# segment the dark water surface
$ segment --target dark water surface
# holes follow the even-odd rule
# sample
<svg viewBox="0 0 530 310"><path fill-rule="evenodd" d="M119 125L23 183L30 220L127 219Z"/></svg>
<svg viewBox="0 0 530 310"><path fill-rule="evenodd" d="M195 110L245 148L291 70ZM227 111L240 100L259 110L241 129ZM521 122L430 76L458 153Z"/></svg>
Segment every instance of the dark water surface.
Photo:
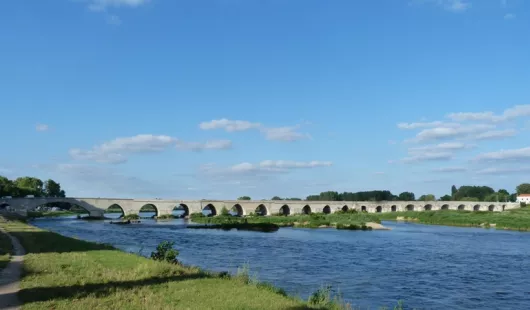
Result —
<svg viewBox="0 0 530 310"><path fill-rule="evenodd" d="M305 229L281 228L278 232L272 233L185 229L183 220L160 222L145 219L139 225L111 225L106 222L89 222L64 218L60 219L41 219L34 221L34 225L72 237L111 244L126 251L138 253L148 256L158 243L165 240L174 241L180 253L179 259L186 264L196 265L208 270L233 272L248 262L252 273L257 273L259 280L270 282L285 289L291 294L304 298L323 285L332 285L335 290L339 290L343 297L354 305L376 309L384 305L391 306L401 299L405 301L405 305L419 309L530 309L530 233L385 222L393 231L347 231L331 229Z"/></svg>

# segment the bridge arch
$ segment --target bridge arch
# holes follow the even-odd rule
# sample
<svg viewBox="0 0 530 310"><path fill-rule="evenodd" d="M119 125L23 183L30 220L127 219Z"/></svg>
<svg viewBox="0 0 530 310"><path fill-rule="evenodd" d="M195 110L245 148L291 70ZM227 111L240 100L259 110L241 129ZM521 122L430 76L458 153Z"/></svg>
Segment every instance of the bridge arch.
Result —
<svg viewBox="0 0 530 310"><path fill-rule="evenodd" d="M190 215L189 207L185 204L183 204L181 203L174 207L172 211L172 214L177 217L185 217Z"/></svg>
<svg viewBox="0 0 530 310"><path fill-rule="evenodd" d="M144 205L143 205L138 212L140 216L144 215L145 217L149 217L153 218L158 216L159 214L158 208L157 208L155 204L149 203ZM153 211L154 213L154 215L150 215ZM148 214L146 214L147 212ZM144 214L141 214L142 213Z"/></svg>
<svg viewBox="0 0 530 310"><path fill-rule="evenodd" d="M406 211L414 211L415 208L414 205L410 204L406 206Z"/></svg>
<svg viewBox="0 0 530 310"><path fill-rule="evenodd" d="M307 214L308 215L312 213L311 207L309 205L305 205L302 210L302 212L303 214Z"/></svg>
<svg viewBox="0 0 530 310"><path fill-rule="evenodd" d="M449 205L447 204L445 204L441 206L441 210L449 210Z"/></svg>
<svg viewBox="0 0 530 310"><path fill-rule="evenodd" d="M382 206L378 206L377 205L376 210L377 213L381 213L382 211Z"/></svg>
<svg viewBox="0 0 530 310"><path fill-rule="evenodd" d="M391 212L396 212L397 210L397 206L396 205L392 205L391 208Z"/></svg>
<svg viewBox="0 0 530 310"><path fill-rule="evenodd" d="M324 206L323 211L324 214L329 214L331 213L331 209L329 205L325 205L327 206Z"/></svg>
<svg viewBox="0 0 530 310"><path fill-rule="evenodd" d="M207 205L203 207L202 212L205 216L216 216L218 213L215 206L212 204L207 204Z"/></svg>
<svg viewBox="0 0 530 310"><path fill-rule="evenodd" d="M489 207L488 205L488 211L494 211L495 206L494 205L490 205Z"/></svg>
<svg viewBox="0 0 530 310"><path fill-rule="evenodd" d="M367 212L367 207L365 206L361 206L361 212Z"/></svg>
<svg viewBox="0 0 530 310"><path fill-rule="evenodd" d="M282 206L279 210L279 214L282 215L286 215L284 216L290 215L291 209L290 211L290 207L286 204Z"/></svg>
<svg viewBox="0 0 530 310"><path fill-rule="evenodd" d="M430 204L428 204L424 206L424 210L427 211L433 210L432 209L432 205Z"/></svg>
<svg viewBox="0 0 530 310"><path fill-rule="evenodd" d="M344 212L348 212L349 210L349 209L348 205L345 205L340 209Z"/></svg>
<svg viewBox="0 0 530 310"><path fill-rule="evenodd" d="M111 214L114 215L109 217L113 218L122 218L125 214L125 212L123 208L118 204L113 204L106 208L104 212L106 218L107 216Z"/></svg>
<svg viewBox="0 0 530 310"><path fill-rule="evenodd" d="M474 205L473 210L474 211L480 211L480 205L478 204L476 205Z"/></svg>
<svg viewBox="0 0 530 310"><path fill-rule="evenodd" d="M244 210L240 204L236 204L231 208L230 212L231 210L232 215L238 216L240 217L245 215L245 214Z"/></svg>
<svg viewBox="0 0 530 310"><path fill-rule="evenodd" d="M465 205L461 204L463 205L459 205L457 209L458 210L465 210Z"/></svg>
<svg viewBox="0 0 530 310"><path fill-rule="evenodd" d="M255 210L255 214L259 216L267 216L269 213L267 208L264 204L259 204Z"/></svg>

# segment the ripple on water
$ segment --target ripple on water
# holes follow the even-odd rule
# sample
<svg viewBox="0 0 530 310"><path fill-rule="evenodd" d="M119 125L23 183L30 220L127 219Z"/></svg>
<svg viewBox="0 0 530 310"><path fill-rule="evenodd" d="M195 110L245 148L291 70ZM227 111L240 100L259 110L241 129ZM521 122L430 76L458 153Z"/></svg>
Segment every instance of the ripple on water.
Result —
<svg viewBox="0 0 530 310"><path fill-rule="evenodd" d="M275 233L262 233L239 231L205 230L186 230L183 220L159 222L144 219L140 225L120 226L99 222L85 222L72 219L55 220L47 219L33 222L37 226L67 235L93 241L109 243L127 251L149 255L159 242L166 240L175 241L183 262L211 270L234 272L245 263L249 263L252 272L258 274L258 278L286 289L290 293L305 298L321 286L329 284L347 300L358 306L376 308L382 305L392 305L402 298L408 305L421 309L530 309L530 233L398 223L384 223L393 230L364 232L327 229L320 230L283 228Z"/></svg>

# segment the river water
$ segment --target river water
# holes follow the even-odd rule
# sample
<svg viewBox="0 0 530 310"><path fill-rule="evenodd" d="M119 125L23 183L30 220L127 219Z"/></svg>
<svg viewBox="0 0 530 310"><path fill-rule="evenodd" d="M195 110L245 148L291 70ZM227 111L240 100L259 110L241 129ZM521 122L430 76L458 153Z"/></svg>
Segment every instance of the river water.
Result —
<svg viewBox="0 0 530 310"><path fill-rule="evenodd" d="M330 285L354 306L376 309L383 305L392 306L399 300L404 300L406 306L422 309L530 309L530 233L387 222L383 223L392 231L349 231L330 229L283 228L273 233L186 229L184 220L161 221L143 220L139 225L112 225L102 221L82 221L71 218L37 219L33 225L72 237L111 244L123 250L148 256L158 243L166 240L175 242L175 247L180 251L179 260L186 264L199 266L207 270L236 272L237 268L247 264L259 280L269 282L286 290L290 294L306 298L322 285Z"/></svg>

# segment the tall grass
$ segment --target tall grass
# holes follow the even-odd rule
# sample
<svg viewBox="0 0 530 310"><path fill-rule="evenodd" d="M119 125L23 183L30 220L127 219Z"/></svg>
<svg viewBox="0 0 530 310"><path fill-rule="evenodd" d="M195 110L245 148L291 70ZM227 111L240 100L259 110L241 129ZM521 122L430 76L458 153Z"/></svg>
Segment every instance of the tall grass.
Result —
<svg viewBox="0 0 530 310"><path fill-rule="evenodd" d="M10 259L13 249L11 241L7 234L6 234L1 231L0 232L0 270L6 267L10 260Z"/></svg>
<svg viewBox="0 0 530 310"><path fill-rule="evenodd" d="M469 211L456 211L452 210L434 211L428 211L420 212L414 211L391 213L380 213L376 215L383 220L394 220L398 217L403 217L406 219L417 221L421 223L430 224L456 226L483 227L490 227L495 225L497 229L506 229L524 231L530 231L530 207L523 207L523 208L511 210L503 212Z"/></svg>

